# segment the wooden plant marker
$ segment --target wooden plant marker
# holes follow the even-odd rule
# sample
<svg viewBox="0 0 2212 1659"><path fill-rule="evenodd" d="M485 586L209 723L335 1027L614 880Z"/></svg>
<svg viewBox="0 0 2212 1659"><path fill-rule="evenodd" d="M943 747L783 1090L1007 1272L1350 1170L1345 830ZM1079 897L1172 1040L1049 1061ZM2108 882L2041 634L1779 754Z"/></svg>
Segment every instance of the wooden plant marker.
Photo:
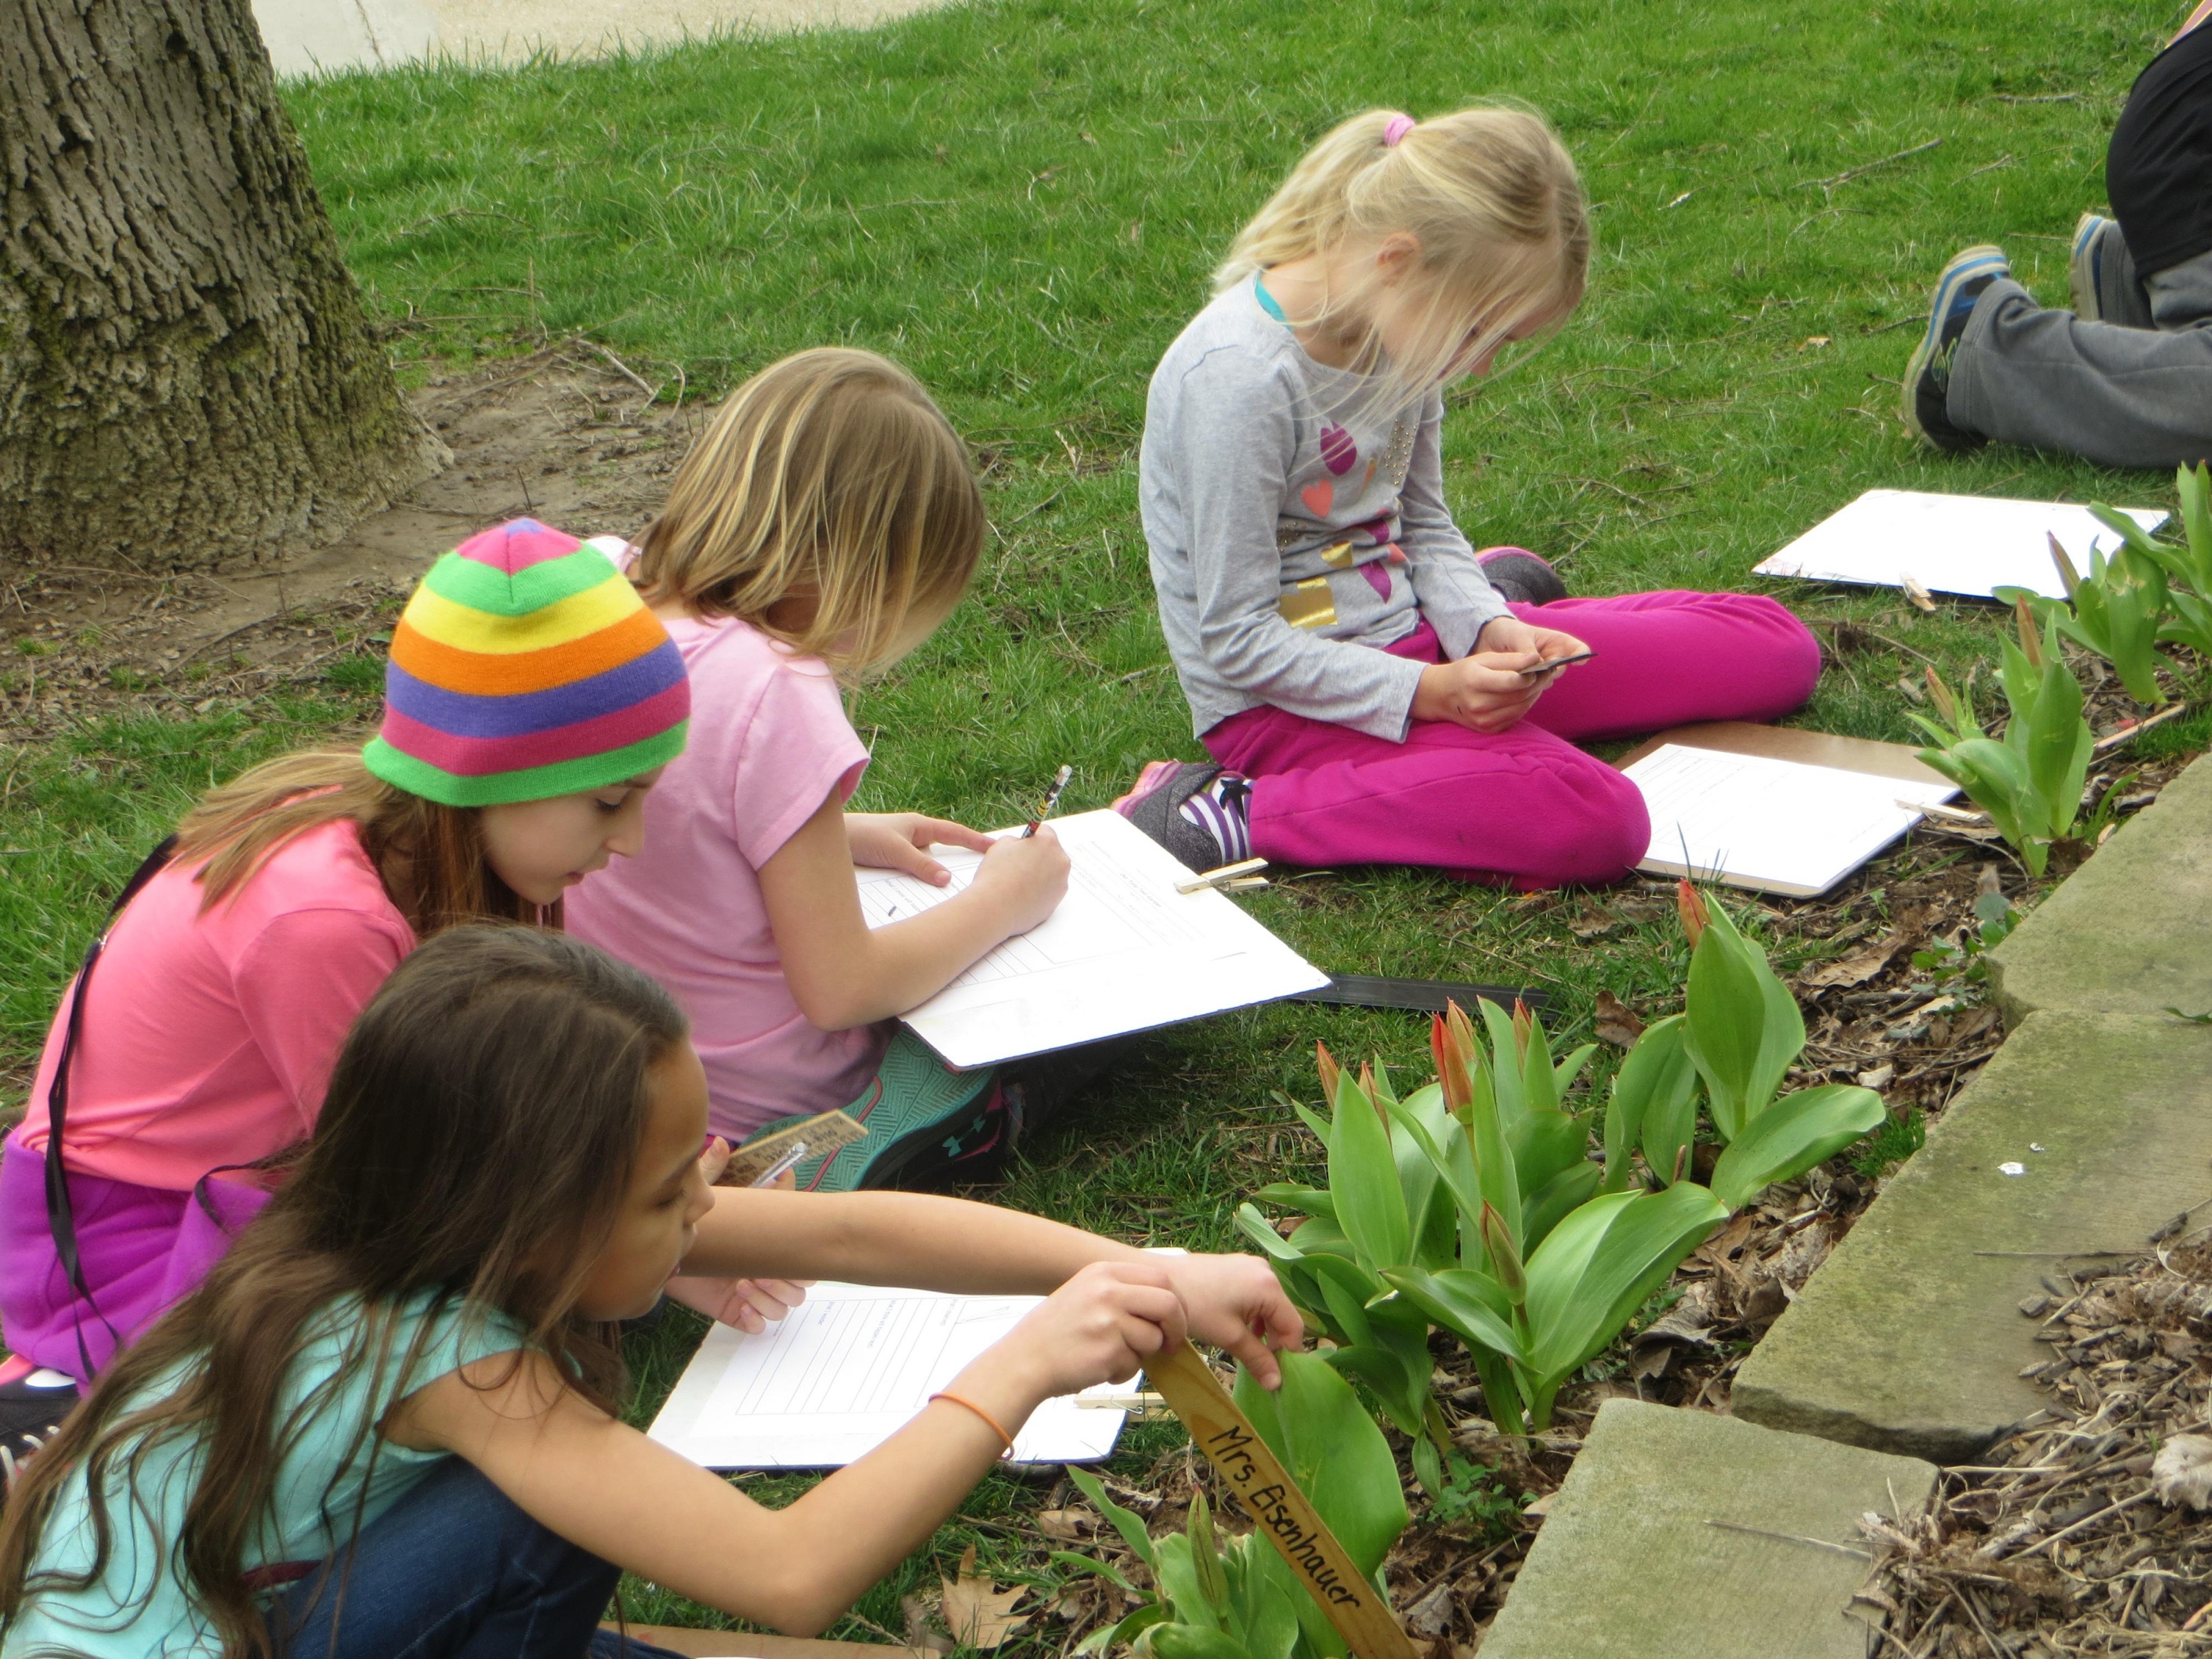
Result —
<svg viewBox="0 0 2212 1659"><path fill-rule="evenodd" d="M1360 1571L1200 1354L1185 1340L1146 1360L1145 1372L1151 1387L1162 1395L1242 1504L1358 1659L1417 1659L1416 1650L1385 1601Z"/></svg>

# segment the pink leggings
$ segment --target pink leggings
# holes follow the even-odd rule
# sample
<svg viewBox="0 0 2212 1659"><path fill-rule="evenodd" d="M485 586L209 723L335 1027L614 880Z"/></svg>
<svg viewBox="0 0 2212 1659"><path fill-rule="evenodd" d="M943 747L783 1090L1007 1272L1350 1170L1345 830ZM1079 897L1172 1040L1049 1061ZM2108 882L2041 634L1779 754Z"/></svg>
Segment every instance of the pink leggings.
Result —
<svg viewBox="0 0 2212 1659"><path fill-rule="evenodd" d="M1202 741L1217 762L1254 780L1249 813L1253 851L1277 863L1308 866L1360 863L1421 865L1525 890L1617 880L1646 855L1650 830L1640 793L1613 768L1573 744L1699 720L1772 720L1802 705L1820 672L1820 647L1811 633L1780 603L1759 595L1668 591L1510 607L1527 622L1572 633L1596 652L1593 661L1563 671L1519 726L1489 735L1445 722L1414 721L1402 744L1267 707L1244 711L1210 728ZM1389 651L1426 663L1442 659L1439 640L1425 621Z"/></svg>

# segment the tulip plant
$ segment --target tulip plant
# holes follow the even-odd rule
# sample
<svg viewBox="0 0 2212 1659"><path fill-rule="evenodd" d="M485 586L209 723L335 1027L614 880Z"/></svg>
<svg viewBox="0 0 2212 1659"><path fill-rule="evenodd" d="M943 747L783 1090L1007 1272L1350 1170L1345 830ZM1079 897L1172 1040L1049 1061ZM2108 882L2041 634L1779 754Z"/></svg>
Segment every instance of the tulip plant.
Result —
<svg viewBox="0 0 2212 1659"><path fill-rule="evenodd" d="M1194 1493L1184 1531L1153 1539L1139 1516L1113 1502L1096 1477L1071 1466L1066 1473L1149 1571L1152 1585L1140 1588L1107 1563L1070 1552L1054 1552L1053 1560L1107 1578L1139 1602L1120 1623L1087 1637L1079 1650L1089 1654L1125 1643L1158 1659L1340 1659L1346 1646L1282 1559L1257 1532L1226 1537L1217 1530L1203 1493ZM1409 1521L1395 1459L1384 1437L1340 1375L1315 1354L1285 1353L1280 1390L1263 1391L1240 1369L1235 1395L1255 1428L1306 1493L1327 1527L1380 1592L1382 1560Z"/></svg>
<svg viewBox="0 0 2212 1659"><path fill-rule="evenodd" d="M2020 854L2032 875L2042 876L2052 842L2077 837L2083 788L2095 739L2082 714L2081 687L2062 658L2057 618L2047 618L2039 634L2025 600L2016 605L2019 642L2003 640L2002 690L2010 711L2004 738L1995 741L1984 734L1969 702L1956 696L1932 668L1926 672L1929 695L1939 719L1911 716L1941 746L1919 750L1918 758L1964 789Z"/></svg>
<svg viewBox="0 0 2212 1659"><path fill-rule="evenodd" d="M1609 1096L1602 1164L1589 1155L1589 1115L1565 1109L1566 1090L1591 1054L1587 1047L1555 1063L1543 1025L1525 1010L1480 1005L1488 1047L1455 1005L1431 1029L1439 1081L1400 1100L1383 1073L1350 1074L1319 1049L1328 1117L1297 1109L1328 1150L1327 1188L1279 1184L1255 1196L1308 1217L1285 1240L1251 1204L1239 1210L1239 1224L1272 1258L1287 1291L1337 1345L1328 1361L1368 1387L1386 1415L1412 1438L1414 1470L1431 1493L1441 1488L1444 1422L1429 1389L1428 1327L1449 1329L1469 1348L1493 1419L1509 1434L1542 1431L1560 1386L1616 1337L1649 1297L1731 1211L1843 1149L1883 1121L1881 1098L1865 1088L1828 1085L1781 1095L1779 1087L1806 1041L1802 1016L1764 955L1686 882L1680 906L1693 945L1686 1012L1652 1024L1625 1059ZM1686 1178L1700 1093L1723 1147L1707 1187Z"/></svg>
<svg viewBox="0 0 2212 1659"><path fill-rule="evenodd" d="M2134 542L2124 543L2108 561L2098 549L2091 550L2089 575L2084 580L2055 536L2049 538L2050 550L2068 597L2063 604L2011 586L1994 590L1997 598L2016 605L2025 603L2036 616L2054 624L2061 634L2108 659L2130 696L2143 704L2160 704L2166 700L2155 671L2169 665L2154 650L2170 603L2166 569ZM2145 545L2150 545L2133 521L2116 514L2108 521L2129 524Z"/></svg>
<svg viewBox="0 0 2212 1659"><path fill-rule="evenodd" d="M1732 1212L1750 1203L1770 1185L1805 1173L1881 1125L1886 1110L1875 1091L1853 1085L1822 1085L1783 1095L1779 1087L1804 1048L1806 1035L1802 1012L1759 949L1744 936L1725 913L1685 880L1678 886L1678 908L1692 947L1685 1012L1680 1018L1680 1048L1703 1085L1714 1132L1724 1146L1711 1172L1711 1190ZM1632 1115L1641 1103L1632 1093L1625 1105ZM1614 1110L1624 1109L1617 1085ZM1648 1148L1651 1131L1640 1125ZM1648 1030L1635 1048L1651 1040Z"/></svg>
<svg viewBox="0 0 2212 1659"><path fill-rule="evenodd" d="M2184 540L2179 545L2153 540L2135 520L2100 502L2090 508L2100 520L2123 537L2129 554L2160 572L2166 582L2167 616L2157 632L2159 640L2187 647L2212 658L2212 469L2202 463L2194 470L2184 465L2176 473ZM2148 701L2131 684L2129 690L2140 701Z"/></svg>

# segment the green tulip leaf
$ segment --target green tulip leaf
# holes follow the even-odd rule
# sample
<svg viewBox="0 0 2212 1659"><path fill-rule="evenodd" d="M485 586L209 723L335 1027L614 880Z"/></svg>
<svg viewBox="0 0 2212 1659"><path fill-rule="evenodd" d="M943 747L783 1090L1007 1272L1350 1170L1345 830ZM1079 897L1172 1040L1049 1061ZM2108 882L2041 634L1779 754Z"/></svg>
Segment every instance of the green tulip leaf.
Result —
<svg viewBox="0 0 2212 1659"><path fill-rule="evenodd" d="M1607 1194L1595 1198L1563 1220L1527 1263L1528 1286L1524 1314L1530 1336L1528 1367L1540 1388L1553 1389L1613 1339L1646 1299L1728 1214L1726 1207L1706 1188L1686 1181L1656 1193Z"/></svg>
<svg viewBox="0 0 2212 1659"><path fill-rule="evenodd" d="M1472 1350L1488 1350L1517 1361L1525 1360L1525 1347L1515 1328L1513 1305L1504 1287L1488 1275L1458 1267L1431 1273L1409 1268L1389 1270L1383 1276L1439 1325L1460 1338Z"/></svg>
<svg viewBox="0 0 2212 1659"><path fill-rule="evenodd" d="M1328 1140L1328 1176L1338 1220L1357 1251L1362 1265L1371 1269L1403 1261L1409 1252L1411 1228L1389 1133L1382 1115L1346 1075L1340 1088L1340 1099Z"/></svg>
<svg viewBox="0 0 2212 1659"><path fill-rule="evenodd" d="M1746 1206L1773 1182L1792 1179L1843 1150L1881 1124L1887 1114L1879 1095L1855 1085L1829 1085L1805 1090L1774 1102L1721 1155L1712 1172L1712 1194L1730 1211Z"/></svg>

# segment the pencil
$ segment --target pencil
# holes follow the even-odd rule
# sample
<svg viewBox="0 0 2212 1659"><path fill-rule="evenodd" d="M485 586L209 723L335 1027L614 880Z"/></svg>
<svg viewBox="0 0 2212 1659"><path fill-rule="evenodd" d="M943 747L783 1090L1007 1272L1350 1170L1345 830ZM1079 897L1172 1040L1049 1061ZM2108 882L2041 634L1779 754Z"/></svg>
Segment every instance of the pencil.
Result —
<svg viewBox="0 0 2212 1659"><path fill-rule="evenodd" d="M1072 777L1073 769L1071 765L1062 765L1022 833L1023 839L1033 836L1040 825L1053 811L1061 793Z"/></svg>

